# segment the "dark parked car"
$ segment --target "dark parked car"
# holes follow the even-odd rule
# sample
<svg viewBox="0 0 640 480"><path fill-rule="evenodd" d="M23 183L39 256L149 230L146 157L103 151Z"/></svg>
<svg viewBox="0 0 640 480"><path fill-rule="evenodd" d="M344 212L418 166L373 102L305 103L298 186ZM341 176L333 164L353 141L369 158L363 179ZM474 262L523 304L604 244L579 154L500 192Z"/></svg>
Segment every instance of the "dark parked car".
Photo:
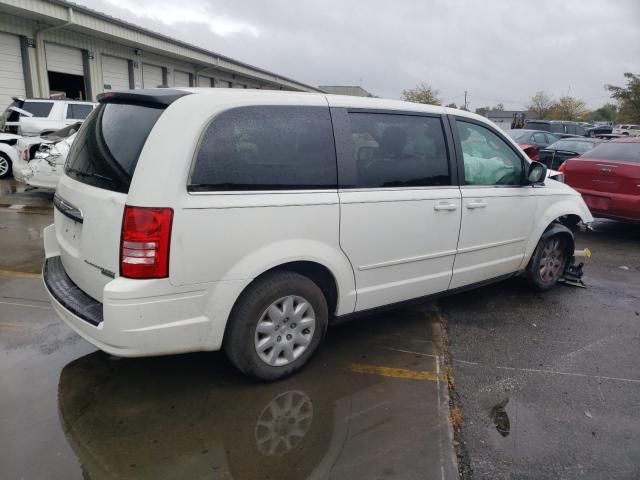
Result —
<svg viewBox="0 0 640 480"><path fill-rule="evenodd" d="M577 157L591 150L602 142L601 140L581 137L563 138L543 149L539 153L539 157L538 161L545 164L548 168L557 169L566 159Z"/></svg>
<svg viewBox="0 0 640 480"><path fill-rule="evenodd" d="M565 182L582 194L584 200L594 216L631 221L640 222L640 138L623 138L601 143L580 157L566 160L559 169L564 175Z"/></svg>
<svg viewBox="0 0 640 480"><path fill-rule="evenodd" d="M603 124L604 125L585 126L585 136L592 137L598 137L599 135L612 134L613 127L609 125Z"/></svg>
<svg viewBox="0 0 640 480"><path fill-rule="evenodd" d="M561 138L568 136L586 136L586 129L576 122L559 120L526 120L523 128L528 129L541 130L550 132Z"/></svg>
<svg viewBox="0 0 640 480"><path fill-rule="evenodd" d="M506 132L512 139L516 141L529 157L532 160L537 161L538 159L539 151L545 148L559 139L560 138L546 131L535 130L515 129L513 130L507 130Z"/></svg>

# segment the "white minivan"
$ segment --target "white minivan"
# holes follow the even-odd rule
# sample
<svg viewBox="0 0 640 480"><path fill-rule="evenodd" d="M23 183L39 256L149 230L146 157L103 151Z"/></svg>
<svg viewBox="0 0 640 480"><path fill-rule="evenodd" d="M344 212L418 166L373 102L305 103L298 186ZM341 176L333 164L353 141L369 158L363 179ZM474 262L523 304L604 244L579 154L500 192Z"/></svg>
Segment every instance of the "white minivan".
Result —
<svg viewBox="0 0 640 480"><path fill-rule="evenodd" d="M121 356L141 356L224 349L233 364L246 374L267 381L289 375L307 362L322 340L329 324L404 302L455 292L524 273L535 287L548 290L562 275L573 253L573 234L561 222L592 222L592 216L579 194L561 182L546 178L545 165L530 161L510 138L482 116L447 108L380 99L290 92L210 89L153 89L105 93L76 136L54 199L54 224L45 229L44 281L55 310L72 329L104 351Z"/></svg>

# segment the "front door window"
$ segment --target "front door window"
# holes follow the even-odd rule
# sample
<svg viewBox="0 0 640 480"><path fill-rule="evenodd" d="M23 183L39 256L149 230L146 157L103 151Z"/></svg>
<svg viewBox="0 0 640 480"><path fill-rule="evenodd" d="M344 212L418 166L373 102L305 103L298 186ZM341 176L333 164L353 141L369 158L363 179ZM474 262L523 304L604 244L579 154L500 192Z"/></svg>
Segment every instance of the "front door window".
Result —
<svg viewBox="0 0 640 480"><path fill-rule="evenodd" d="M458 120L456 123L461 142L464 160L465 184L476 186L511 185L521 185L523 161L504 140L487 128L471 123Z"/></svg>

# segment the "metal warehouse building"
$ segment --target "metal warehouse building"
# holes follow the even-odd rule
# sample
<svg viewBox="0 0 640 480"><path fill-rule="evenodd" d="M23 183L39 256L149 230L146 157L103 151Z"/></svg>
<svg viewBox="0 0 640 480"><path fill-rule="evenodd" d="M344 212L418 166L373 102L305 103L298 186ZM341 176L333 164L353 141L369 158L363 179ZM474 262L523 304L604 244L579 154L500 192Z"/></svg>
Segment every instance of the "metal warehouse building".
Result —
<svg viewBox="0 0 640 480"><path fill-rule="evenodd" d="M159 34L78 5L61 0L0 0L0 112L10 103L12 96L41 97L65 93L67 98L95 100L96 95L104 91L163 86L189 86L235 88L257 88L308 91L318 91L318 89L204 49Z"/></svg>

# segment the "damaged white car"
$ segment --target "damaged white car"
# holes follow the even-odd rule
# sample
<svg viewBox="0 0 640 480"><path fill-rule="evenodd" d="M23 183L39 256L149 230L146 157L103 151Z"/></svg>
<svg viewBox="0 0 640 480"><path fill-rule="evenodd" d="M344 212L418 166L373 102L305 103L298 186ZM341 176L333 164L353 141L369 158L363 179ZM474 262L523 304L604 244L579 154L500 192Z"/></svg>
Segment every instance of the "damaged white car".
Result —
<svg viewBox="0 0 640 480"><path fill-rule="evenodd" d="M17 158L13 164L13 175L16 180L33 187L55 190L64 166L66 158L80 124L78 123L57 131L47 136L39 137L24 137L17 142Z"/></svg>
<svg viewBox="0 0 640 480"><path fill-rule="evenodd" d="M0 179L11 177L13 163L17 160L17 153L15 145L20 137L20 135L5 133L0 133Z"/></svg>

